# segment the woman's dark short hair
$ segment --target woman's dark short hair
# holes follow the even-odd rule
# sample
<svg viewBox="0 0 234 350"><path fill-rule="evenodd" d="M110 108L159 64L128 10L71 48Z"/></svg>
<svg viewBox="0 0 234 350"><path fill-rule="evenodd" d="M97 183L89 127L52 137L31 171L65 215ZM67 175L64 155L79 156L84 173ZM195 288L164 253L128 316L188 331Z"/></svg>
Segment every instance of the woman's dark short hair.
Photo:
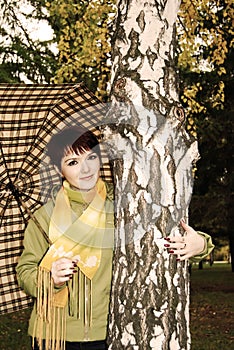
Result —
<svg viewBox="0 0 234 350"><path fill-rule="evenodd" d="M94 133L87 129L83 127L79 126L70 127L63 130L54 135L49 142L47 146L47 153L50 158L51 162L55 165L60 169L61 167L61 161L64 156L70 151L72 151L78 155L91 150L97 154L101 160L100 148L98 140Z"/></svg>

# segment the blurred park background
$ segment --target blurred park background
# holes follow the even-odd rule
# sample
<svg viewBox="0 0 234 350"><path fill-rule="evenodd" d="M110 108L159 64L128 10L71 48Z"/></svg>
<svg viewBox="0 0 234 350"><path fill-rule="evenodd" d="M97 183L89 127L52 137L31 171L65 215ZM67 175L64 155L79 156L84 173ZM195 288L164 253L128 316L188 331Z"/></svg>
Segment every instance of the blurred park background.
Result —
<svg viewBox="0 0 234 350"><path fill-rule="evenodd" d="M183 0L181 6L177 23L177 37L175 70L178 74L178 87L181 101L187 112L187 131L198 139L200 158L194 170L195 175L194 190L190 208L190 225L211 235L216 246L208 261L192 268L191 281L191 308L192 334L194 341L193 350L218 349L230 349L233 342L233 293L234 289L233 278L234 267L233 262L234 239L233 224L233 126L234 104L234 38L234 15L233 2L229 0ZM11 0L1 1L0 30L0 83L24 83L28 84L75 83L82 81L104 102L108 100L111 65L111 37L116 9L114 0L67 1L63 0ZM27 349L27 345L23 345L28 310L14 314L1 316L1 349ZM7 338L12 340L14 345L4 345Z"/></svg>

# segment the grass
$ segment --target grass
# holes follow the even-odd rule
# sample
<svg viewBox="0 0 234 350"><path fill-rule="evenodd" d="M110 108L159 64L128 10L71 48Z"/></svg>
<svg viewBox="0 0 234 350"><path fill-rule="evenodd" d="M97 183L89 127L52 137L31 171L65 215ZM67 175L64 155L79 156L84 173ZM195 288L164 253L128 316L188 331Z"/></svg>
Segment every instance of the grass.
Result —
<svg viewBox="0 0 234 350"><path fill-rule="evenodd" d="M30 343L30 339L27 335L28 320L30 315L31 311L30 309L26 309L13 313L0 315L0 350L30 350L31 348Z"/></svg>
<svg viewBox="0 0 234 350"><path fill-rule="evenodd" d="M234 288L234 273L232 273L230 265L226 264L215 264L211 267L205 264L203 270L198 270L197 266L193 266L191 277L191 326L192 346L191 350L229 350L234 349L234 300L233 296ZM0 346L1 350L30 350L30 342L27 333L27 324L31 309L26 309L19 312L4 315L0 315Z"/></svg>
<svg viewBox="0 0 234 350"><path fill-rule="evenodd" d="M234 274L231 270L231 265L219 263L212 266L204 264L203 270L198 270L197 267L193 267L191 277L191 304L190 308L191 312L191 324L192 350L229 350L234 349L234 280Z"/></svg>

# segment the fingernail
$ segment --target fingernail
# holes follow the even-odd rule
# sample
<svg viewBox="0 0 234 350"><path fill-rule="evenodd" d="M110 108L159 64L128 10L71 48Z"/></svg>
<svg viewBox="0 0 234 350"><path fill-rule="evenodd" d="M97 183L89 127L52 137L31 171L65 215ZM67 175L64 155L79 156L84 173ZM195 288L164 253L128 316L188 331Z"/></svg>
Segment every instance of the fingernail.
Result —
<svg viewBox="0 0 234 350"><path fill-rule="evenodd" d="M174 252L174 250L170 250L167 252L173 254Z"/></svg>
<svg viewBox="0 0 234 350"><path fill-rule="evenodd" d="M164 244L164 247L168 248L169 246L170 248L170 244Z"/></svg>
<svg viewBox="0 0 234 350"><path fill-rule="evenodd" d="M165 240L170 241L170 239L171 238L168 237L164 238Z"/></svg>
<svg viewBox="0 0 234 350"><path fill-rule="evenodd" d="M75 269L74 268L73 273L77 273L79 271Z"/></svg>
<svg viewBox="0 0 234 350"><path fill-rule="evenodd" d="M176 258L176 261L180 261L180 258Z"/></svg>

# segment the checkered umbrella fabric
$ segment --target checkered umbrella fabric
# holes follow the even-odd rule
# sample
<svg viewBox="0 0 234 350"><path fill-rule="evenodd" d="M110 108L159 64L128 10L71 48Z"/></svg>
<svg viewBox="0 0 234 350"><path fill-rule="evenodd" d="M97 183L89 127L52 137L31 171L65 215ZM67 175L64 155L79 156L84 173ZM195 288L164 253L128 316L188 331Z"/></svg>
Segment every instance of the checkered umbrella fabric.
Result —
<svg viewBox="0 0 234 350"><path fill-rule="evenodd" d="M18 287L15 270L18 258L22 251L24 231L29 218L33 216L33 212L47 200L52 186L60 180L45 154L46 145L53 134L67 126L81 124L98 134L99 126L104 124L105 107L82 83L74 86L68 84L60 85L44 85L0 84L0 174L1 178L0 185L0 247L1 251L0 260L0 313L12 312L29 306L33 300ZM102 175L107 181L111 180L111 173L105 152L103 150L103 164Z"/></svg>

